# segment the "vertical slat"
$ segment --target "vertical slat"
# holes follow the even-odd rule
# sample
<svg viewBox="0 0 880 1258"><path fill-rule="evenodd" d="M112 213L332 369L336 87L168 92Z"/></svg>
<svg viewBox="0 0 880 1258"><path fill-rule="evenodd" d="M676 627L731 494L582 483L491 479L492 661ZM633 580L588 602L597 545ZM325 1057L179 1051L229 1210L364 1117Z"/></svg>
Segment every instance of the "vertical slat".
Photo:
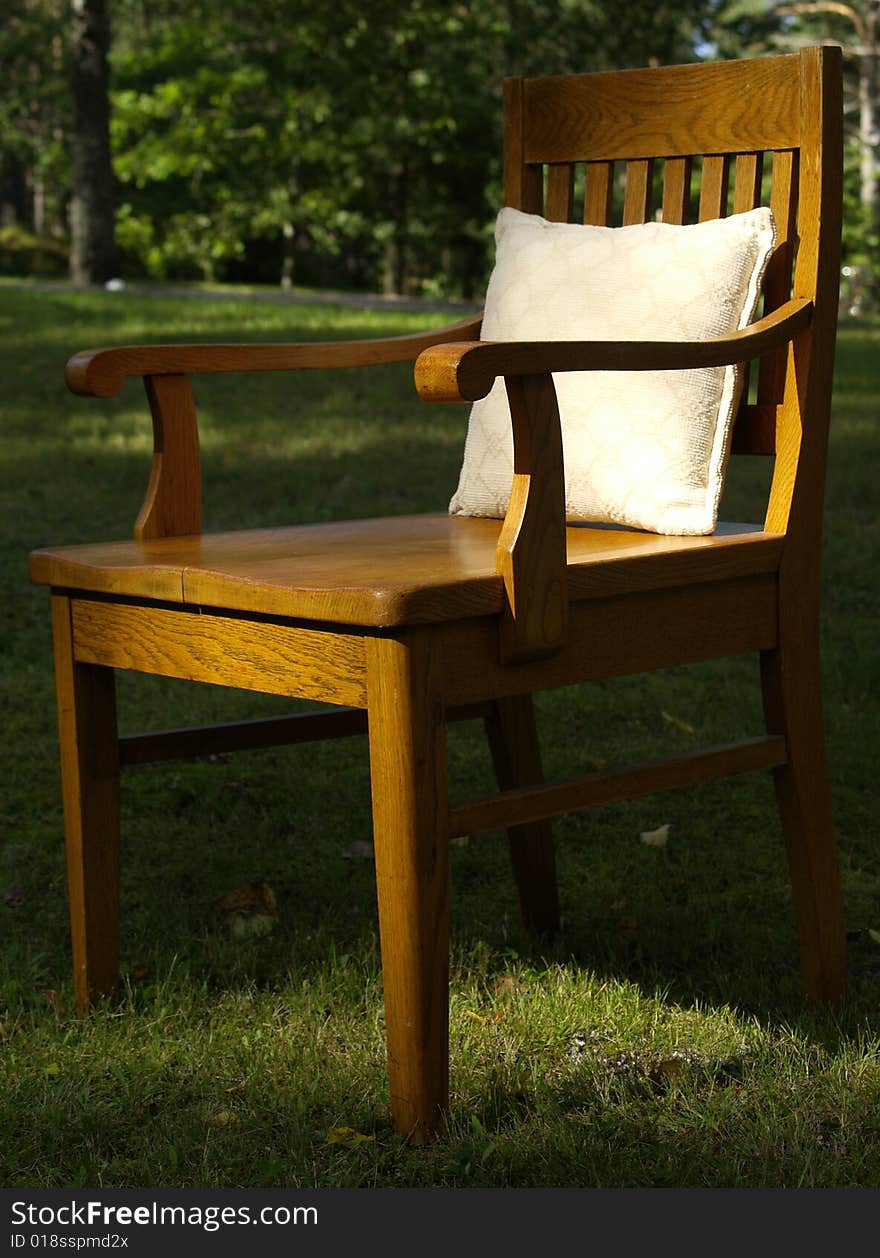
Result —
<svg viewBox="0 0 880 1258"><path fill-rule="evenodd" d="M767 267L764 284L764 310L768 314L785 302L791 295L792 277L798 198L798 151L787 150L773 154L771 204L777 230L777 245ZM783 347L764 356L760 363L757 399L758 403L777 404L781 402L785 383L787 348Z"/></svg>
<svg viewBox="0 0 880 1258"><path fill-rule="evenodd" d="M666 159L664 173L662 211L663 222L681 225L688 223L692 161L690 157Z"/></svg>
<svg viewBox="0 0 880 1258"><path fill-rule="evenodd" d="M524 122L523 80L519 78L509 78L504 81L504 204L528 213L541 214L543 207L543 172L541 165L527 165L524 160L523 128Z"/></svg>
<svg viewBox="0 0 880 1258"><path fill-rule="evenodd" d="M613 162L593 162L587 164L584 210L584 223L590 225L604 226L610 225L612 208L613 188Z"/></svg>
<svg viewBox="0 0 880 1258"><path fill-rule="evenodd" d="M727 213L729 170L729 155L707 155L703 160L699 212L699 221L704 221L715 218L725 217Z"/></svg>
<svg viewBox="0 0 880 1258"><path fill-rule="evenodd" d="M573 195L574 170L571 164L549 165L544 216L551 221L562 222L569 222L571 218Z"/></svg>
<svg viewBox="0 0 880 1258"><path fill-rule="evenodd" d="M763 165L763 152L747 152L735 155L735 168L733 204L733 213L744 213L758 206L761 200ZM745 364L742 369L742 399L748 402L752 364Z"/></svg>
<svg viewBox="0 0 880 1258"><path fill-rule="evenodd" d="M761 199L763 164L763 152L751 152L737 155L735 164L733 213L746 212L760 205Z"/></svg>
<svg viewBox="0 0 880 1258"><path fill-rule="evenodd" d="M651 215L651 206L653 159L640 159L626 162L626 183L623 216L623 225L646 223Z"/></svg>

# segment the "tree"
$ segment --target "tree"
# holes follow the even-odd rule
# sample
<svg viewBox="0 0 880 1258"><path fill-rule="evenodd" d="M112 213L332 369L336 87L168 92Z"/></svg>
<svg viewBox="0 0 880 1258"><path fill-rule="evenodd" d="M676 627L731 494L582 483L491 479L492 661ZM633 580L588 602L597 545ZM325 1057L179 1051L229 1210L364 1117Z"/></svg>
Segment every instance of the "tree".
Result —
<svg viewBox="0 0 880 1258"><path fill-rule="evenodd" d="M70 273L74 283L87 285L104 282L116 272L116 259L113 175L110 148L109 66L110 28L106 0L71 0L70 82L73 107L72 152L71 240Z"/></svg>

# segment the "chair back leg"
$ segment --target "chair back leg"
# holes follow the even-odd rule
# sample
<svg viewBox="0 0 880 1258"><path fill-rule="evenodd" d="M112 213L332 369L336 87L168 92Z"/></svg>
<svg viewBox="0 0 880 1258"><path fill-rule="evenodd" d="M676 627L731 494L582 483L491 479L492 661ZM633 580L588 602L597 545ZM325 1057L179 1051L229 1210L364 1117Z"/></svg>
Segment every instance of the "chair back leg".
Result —
<svg viewBox="0 0 880 1258"><path fill-rule="evenodd" d="M812 1003L838 1004L843 998L845 985L845 937L841 890L824 741L818 644L801 641L761 654L761 676L767 732L785 735L789 762L773 770L780 817L786 845L800 947L804 996Z"/></svg>
<svg viewBox="0 0 880 1258"><path fill-rule="evenodd" d="M551 821L542 820L511 828L508 832L511 862L518 895L521 924L525 930L551 936L559 927L559 906L555 858ZM531 694L506 697L495 701L485 723L497 781L501 791L543 782L540 748Z"/></svg>

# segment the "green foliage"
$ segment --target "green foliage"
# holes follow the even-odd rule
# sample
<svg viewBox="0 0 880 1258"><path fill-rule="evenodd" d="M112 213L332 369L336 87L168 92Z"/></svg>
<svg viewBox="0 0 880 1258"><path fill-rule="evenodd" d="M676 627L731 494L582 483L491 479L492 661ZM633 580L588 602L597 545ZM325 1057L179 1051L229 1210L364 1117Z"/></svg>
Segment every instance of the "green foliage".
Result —
<svg viewBox="0 0 880 1258"><path fill-rule="evenodd" d="M68 266L68 250L64 243L51 237L39 236L16 224L0 229L0 273L13 276L56 277L66 275Z"/></svg>
<svg viewBox="0 0 880 1258"><path fill-rule="evenodd" d="M202 0L110 0L113 30L112 137L117 185L118 238L126 272L159 278L304 283L472 298L480 295L486 279L492 221L501 197L501 84L507 74L551 74L783 51L824 38L851 42L852 24L841 13L782 14L767 0L633 0L624 12L595 0L482 0L478 5L429 0L337 0L332 4L286 0L237 0L221 6ZM11 14L0 26L0 60L8 70L0 105L0 199L18 222L42 235L66 235L71 114L67 88L67 30L63 0L12 0ZM859 189L856 139L847 148L845 259L862 304L872 288L878 229ZM855 125L855 57L847 57L848 127Z"/></svg>
<svg viewBox="0 0 880 1258"><path fill-rule="evenodd" d="M118 239L128 269L161 278L300 280L470 297L484 287L491 221L500 199L501 83L507 74L556 73L688 59L711 0L632 0L624 23L610 7L593 0L484 0L479 4L450 4L443 0L340 0L332 5L265 0L217 5L179 0L112 0L112 138L117 181ZM70 128L62 0L14 0L14 16L0 31L0 53L17 60L12 92L0 111L9 162L53 189L53 221L63 225L69 181L65 140Z"/></svg>

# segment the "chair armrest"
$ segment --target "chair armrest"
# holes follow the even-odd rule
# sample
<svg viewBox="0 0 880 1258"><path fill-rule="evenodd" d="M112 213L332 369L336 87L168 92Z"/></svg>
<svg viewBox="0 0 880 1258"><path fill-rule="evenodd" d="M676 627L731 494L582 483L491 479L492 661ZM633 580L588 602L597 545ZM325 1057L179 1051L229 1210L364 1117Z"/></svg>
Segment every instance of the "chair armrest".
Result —
<svg viewBox="0 0 880 1258"><path fill-rule="evenodd" d="M492 342L448 343L425 349L415 363L415 384L423 400L435 402L473 401L485 396L498 376L523 376L569 371L606 371L661 370L712 367L744 362L787 342L811 322L813 305L808 299L792 299L766 317L726 336L697 341Z"/></svg>
<svg viewBox="0 0 880 1258"><path fill-rule="evenodd" d="M327 342L276 344L145 345L80 351L69 360L65 373L66 383L72 392L85 396L110 397L118 393L129 376L185 375L193 373L240 372L352 367L414 360L426 347L447 341L479 336L482 314L478 313L464 320L441 328L390 338Z"/></svg>

